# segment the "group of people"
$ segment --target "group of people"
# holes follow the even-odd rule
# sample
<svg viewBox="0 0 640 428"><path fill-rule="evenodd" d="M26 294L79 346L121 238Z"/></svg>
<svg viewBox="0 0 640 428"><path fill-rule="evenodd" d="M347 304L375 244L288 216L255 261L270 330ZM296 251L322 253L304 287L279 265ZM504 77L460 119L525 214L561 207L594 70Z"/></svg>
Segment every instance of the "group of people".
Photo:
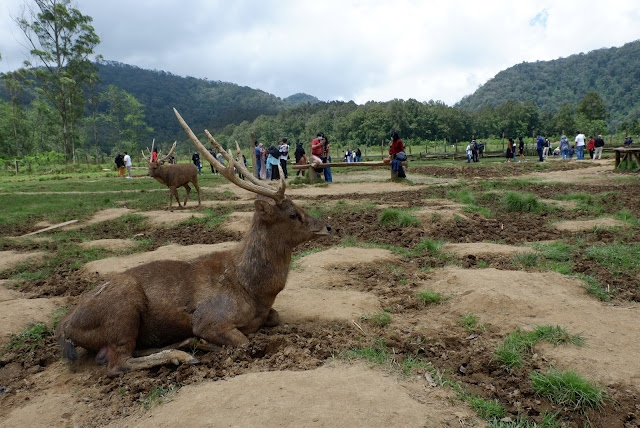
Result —
<svg viewBox="0 0 640 428"><path fill-rule="evenodd" d="M344 162L350 163L351 162L361 162L361 156L362 156L360 148L357 148L355 151L351 150L346 150L344 158Z"/></svg>
<svg viewBox="0 0 640 428"><path fill-rule="evenodd" d="M118 173L118 176L122 177L125 176L125 167L127 176L126 178L130 179L133 178L132 173L132 162L131 158L125 150L124 155L119 152L115 158L115 162Z"/></svg>
<svg viewBox="0 0 640 428"><path fill-rule="evenodd" d="M576 144L572 146L566 135L562 135L559 145L553 152L553 156L561 155L563 160L571 159L575 152L577 160L585 160L585 148L588 150L590 159L601 159L603 148L605 144L603 137L599 135L595 138L589 137L588 142L586 136L581 132L577 132L574 142ZM537 149L539 157L539 162L543 162L547 158L551 145L548 139L544 139L538 133L537 142Z"/></svg>
<svg viewBox="0 0 640 428"><path fill-rule="evenodd" d="M479 155L483 153L484 145L476 141L476 138L473 138L472 140L466 148L466 153L468 157L467 163L471 163L473 161L474 163L479 161Z"/></svg>
<svg viewBox="0 0 640 428"><path fill-rule="evenodd" d="M278 147L273 146L273 145L266 149L265 150L264 144L257 141L255 141L254 153L255 164L257 167L257 174L259 179L266 179L275 180L280 179L278 164L282 167L283 174L285 179L288 178L287 161L289 158L289 147L287 138L284 138L278 142Z"/></svg>

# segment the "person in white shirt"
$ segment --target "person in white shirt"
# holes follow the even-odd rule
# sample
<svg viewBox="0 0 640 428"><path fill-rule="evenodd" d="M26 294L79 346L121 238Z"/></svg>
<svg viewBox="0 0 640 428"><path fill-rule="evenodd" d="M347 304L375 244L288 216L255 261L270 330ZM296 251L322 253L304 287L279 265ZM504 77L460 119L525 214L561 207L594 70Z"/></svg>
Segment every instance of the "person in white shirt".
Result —
<svg viewBox="0 0 640 428"><path fill-rule="evenodd" d="M125 166L127 170L128 175L127 178L129 179L133 178L132 175L131 171L132 165L131 157L129 156L127 152L124 152L124 159Z"/></svg>
<svg viewBox="0 0 640 428"><path fill-rule="evenodd" d="M284 176L286 178L288 178L287 163L288 158L289 146L287 142L287 138L283 138L280 142L279 145L278 150L280 154L279 158L281 166L283 170Z"/></svg>
<svg viewBox="0 0 640 428"><path fill-rule="evenodd" d="M585 142L586 138L585 135L580 132L578 132L575 139L577 156L577 160L584 160L584 154Z"/></svg>

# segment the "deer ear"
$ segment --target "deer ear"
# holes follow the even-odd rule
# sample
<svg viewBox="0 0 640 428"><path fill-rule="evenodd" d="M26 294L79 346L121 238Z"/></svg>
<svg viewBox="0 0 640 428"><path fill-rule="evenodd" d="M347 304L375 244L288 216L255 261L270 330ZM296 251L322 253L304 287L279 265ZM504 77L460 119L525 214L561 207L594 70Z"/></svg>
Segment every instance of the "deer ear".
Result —
<svg viewBox="0 0 640 428"><path fill-rule="evenodd" d="M258 214L262 219L266 220L270 220L273 216L274 208L273 203L271 203L266 199L256 199L255 204L255 209Z"/></svg>

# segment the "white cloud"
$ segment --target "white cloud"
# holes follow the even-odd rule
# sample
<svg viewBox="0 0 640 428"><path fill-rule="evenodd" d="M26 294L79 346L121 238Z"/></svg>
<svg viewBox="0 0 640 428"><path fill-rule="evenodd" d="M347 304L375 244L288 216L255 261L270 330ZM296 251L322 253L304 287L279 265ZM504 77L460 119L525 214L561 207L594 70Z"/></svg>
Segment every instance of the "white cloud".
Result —
<svg viewBox="0 0 640 428"><path fill-rule="evenodd" d="M94 26L102 41L97 50L103 57L146 68L163 70L177 74L231 82L260 89L285 97L297 92L305 92L324 100L384 101L395 98L444 101L453 104L503 69L524 61L547 60L604 47L618 46L640 38L639 13L635 0L588 1L568 0L559 2L550 0L496 1L340 0L310 1L281 0L265 1L149 0L133 2L129 0L78 0L77 7L85 14L94 17ZM26 56L18 43L20 32L8 15L17 15L24 0L3 0L0 13L0 52L3 56L0 71L18 68Z"/></svg>

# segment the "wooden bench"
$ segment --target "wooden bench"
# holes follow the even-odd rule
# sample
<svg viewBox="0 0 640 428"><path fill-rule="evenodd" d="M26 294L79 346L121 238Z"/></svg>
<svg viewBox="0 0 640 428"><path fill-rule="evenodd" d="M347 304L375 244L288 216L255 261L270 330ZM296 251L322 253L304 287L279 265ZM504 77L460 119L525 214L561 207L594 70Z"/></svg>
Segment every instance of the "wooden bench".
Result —
<svg viewBox="0 0 640 428"><path fill-rule="evenodd" d="M367 161L363 162L338 162L326 163L320 164L314 167L312 164L297 165L293 165L292 168L294 170L307 170L310 183L313 183L315 178L315 173L314 169L332 168L349 167L387 167L391 168L391 162L375 161ZM409 164L407 161L402 161L401 166L405 167ZM391 179L395 178L392 173Z"/></svg>
<svg viewBox="0 0 640 428"><path fill-rule="evenodd" d="M619 148L614 148L615 154L615 167L617 168L622 161L631 160L635 159L638 165L640 165L640 147L633 147L635 148L627 147L623 147Z"/></svg>

